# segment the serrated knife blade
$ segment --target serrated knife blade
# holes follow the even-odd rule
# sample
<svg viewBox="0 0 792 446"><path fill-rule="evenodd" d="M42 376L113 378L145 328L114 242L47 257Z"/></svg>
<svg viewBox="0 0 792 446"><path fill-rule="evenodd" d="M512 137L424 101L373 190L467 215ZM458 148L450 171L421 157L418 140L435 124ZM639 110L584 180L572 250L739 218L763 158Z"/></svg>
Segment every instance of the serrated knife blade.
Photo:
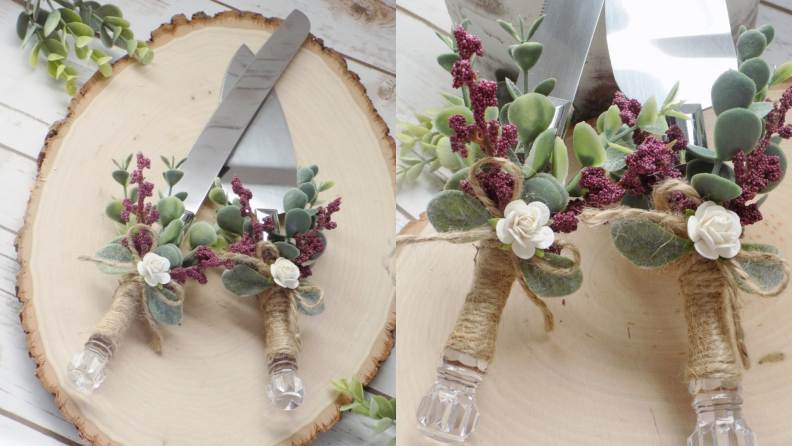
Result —
<svg viewBox="0 0 792 446"><path fill-rule="evenodd" d="M193 146L183 167L185 174L180 184L180 189L189 193L184 202L185 208L184 220L190 221L201 206L204 198L224 164L245 133L251 121L267 98L275 84L310 33L310 21L301 11L294 10L268 39L219 105Z"/></svg>

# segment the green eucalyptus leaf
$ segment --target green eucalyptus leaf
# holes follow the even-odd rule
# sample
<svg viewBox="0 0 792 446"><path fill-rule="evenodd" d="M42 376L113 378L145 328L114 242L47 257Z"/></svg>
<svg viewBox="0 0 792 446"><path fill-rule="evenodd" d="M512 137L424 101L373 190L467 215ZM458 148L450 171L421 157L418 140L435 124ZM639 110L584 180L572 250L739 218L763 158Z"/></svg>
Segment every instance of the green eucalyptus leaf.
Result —
<svg viewBox="0 0 792 446"><path fill-rule="evenodd" d="M605 150L600 141L599 136L596 131L588 123L582 122L576 125L573 132L573 146L575 155L580 165L584 167L599 166L603 164L607 157Z"/></svg>
<svg viewBox="0 0 792 446"><path fill-rule="evenodd" d="M487 107L485 110L484 118L485 122L487 122L498 119L499 113L499 109L494 106L490 106L492 107Z"/></svg>
<svg viewBox="0 0 792 446"><path fill-rule="evenodd" d="M25 39L29 28L30 22L29 23L30 18L29 14L23 11L19 15L17 19L16 29L18 38L21 40Z"/></svg>
<svg viewBox="0 0 792 446"><path fill-rule="evenodd" d="M602 133L604 133L608 139L613 138L619 131L622 125L622 121L620 115L620 111L617 105L612 105L607 111L604 116L603 124Z"/></svg>
<svg viewBox="0 0 792 446"><path fill-rule="evenodd" d="M302 167L297 170L297 185L309 182L314 179L314 173L310 168Z"/></svg>
<svg viewBox="0 0 792 446"><path fill-rule="evenodd" d="M169 260L171 268L173 268L181 265L183 261L183 255L180 249L175 245L171 243L161 244L156 248L155 247L154 253L158 255L166 258Z"/></svg>
<svg viewBox="0 0 792 446"><path fill-rule="evenodd" d="M716 115L719 115L727 110L735 108L749 108L754 101L754 98L757 92L756 85L753 80L746 75L738 71L730 70L720 75L713 84L711 94L713 109Z"/></svg>
<svg viewBox="0 0 792 446"><path fill-rule="evenodd" d="M516 31L511 23L506 22L502 20L497 20L497 23L508 33L514 38L519 41L522 41L519 35Z"/></svg>
<svg viewBox="0 0 792 446"><path fill-rule="evenodd" d="M213 187L209 192L208 196L212 202L222 205L226 205L228 202L228 197L223 188L221 187Z"/></svg>
<svg viewBox="0 0 792 446"><path fill-rule="evenodd" d="M202 221L193 223L190 229L188 239L190 248L195 249L200 246L213 246L217 241L217 235L214 228L209 223Z"/></svg>
<svg viewBox="0 0 792 446"><path fill-rule="evenodd" d="M170 222L164 229L161 233L159 239L159 243L164 244L175 243L178 239L181 232L184 227L184 223L181 219L177 219ZM176 264L172 264L172 266L176 266Z"/></svg>
<svg viewBox="0 0 792 446"><path fill-rule="evenodd" d="M237 264L232 269L223 271L221 279L223 284L230 292L241 297L248 297L256 295L271 285L268 279L263 276L254 269L244 264Z"/></svg>
<svg viewBox="0 0 792 446"><path fill-rule="evenodd" d="M61 19L68 24L74 23L78 23L82 24L82 20L79 14L73 10L68 8L57 8L61 15Z"/></svg>
<svg viewBox="0 0 792 446"><path fill-rule="evenodd" d="M756 145L763 131L763 125L761 119L754 113L748 109L740 108L735 108L722 112L716 120L714 130L714 140L715 152L718 158L723 161L731 160L739 151L750 153Z"/></svg>
<svg viewBox="0 0 792 446"><path fill-rule="evenodd" d="M308 197L308 202L312 202L317 196L317 188L314 184L310 183L302 183L298 188Z"/></svg>
<svg viewBox="0 0 792 446"><path fill-rule="evenodd" d="M146 286L146 294L147 304L149 312L154 319L161 323L172 326L181 323L183 316L183 305L172 306L165 303L157 296L158 293L172 301L178 301L178 297L172 292L166 288L156 289L150 286Z"/></svg>
<svg viewBox="0 0 792 446"><path fill-rule="evenodd" d="M122 18L123 14L119 7L111 4L107 4L100 7L94 11L94 14L102 18L108 17L109 16Z"/></svg>
<svg viewBox="0 0 792 446"><path fill-rule="evenodd" d="M766 102L755 102L750 106L750 111L757 115L760 119L763 118L772 111L774 107L772 103Z"/></svg>
<svg viewBox="0 0 792 446"><path fill-rule="evenodd" d="M641 110L637 118L637 126L642 129L645 129L646 127L653 126L657 122L658 116L658 110L656 98L654 96L650 96L643 105Z"/></svg>
<svg viewBox="0 0 792 446"><path fill-rule="evenodd" d="M168 185L172 187L178 183L184 175L184 171L174 169L170 169L163 172L163 177Z"/></svg>
<svg viewBox="0 0 792 446"><path fill-rule="evenodd" d="M439 65L447 71L451 71L454 65L457 61L462 60L461 56L457 53L447 53L437 56L437 61Z"/></svg>
<svg viewBox="0 0 792 446"><path fill-rule="evenodd" d="M441 109L435 116L433 123L434 129L444 136L448 137L455 136L455 132L451 128L448 122L451 117L455 115L462 115L465 119L468 125L474 123L474 119L473 112L468 108L464 106L452 106Z"/></svg>
<svg viewBox="0 0 792 446"><path fill-rule="evenodd" d="M292 209L286 212L285 220L286 236L290 238L293 237L297 233L306 233L311 227L312 223L311 216L303 209Z"/></svg>
<svg viewBox="0 0 792 446"><path fill-rule="evenodd" d="M491 215L479 201L461 191L455 190L445 190L434 197L429 203L427 207L427 215L428 219L437 232L463 231L473 229L486 224Z"/></svg>
<svg viewBox="0 0 792 446"><path fill-rule="evenodd" d="M714 162L702 159L689 160L686 166L686 176L689 182L691 181L693 176L702 173L712 173L714 166ZM732 167L726 164L722 164L720 169L718 175L730 181L734 181L734 172Z"/></svg>
<svg viewBox="0 0 792 446"><path fill-rule="evenodd" d="M134 257L128 249L120 244L111 243L98 250L93 256L94 258L115 263L127 264L130 266L120 268L112 266L96 263L98 269L106 274L125 274L135 270Z"/></svg>
<svg viewBox="0 0 792 446"><path fill-rule="evenodd" d="M773 26L769 24L759 26L758 31L764 34L766 39L767 45L768 45L774 40L775 34L775 30Z"/></svg>
<svg viewBox="0 0 792 446"><path fill-rule="evenodd" d="M567 177L569 168L569 160L567 147L562 139L556 136L554 143L554 146L552 162L552 174L559 182L564 183Z"/></svg>
<svg viewBox="0 0 792 446"><path fill-rule="evenodd" d="M701 196L716 202L731 200L738 197L742 194L742 188L734 182L715 174L707 173L700 173L693 176L690 181L691 185Z"/></svg>
<svg viewBox="0 0 792 446"><path fill-rule="evenodd" d="M510 79L506 78L504 82L507 88L507 90L512 100L515 100L524 94L519 87Z"/></svg>
<svg viewBox="0 0 792 446"><path fill-rule="evenodd" d="M380 419L372 432L372 436L377 435L385 431L391 427L395 425L395 423L391 418L387 418Z"/></svg>
<svg viewBox="0 0 792 446"><path fill-rule="evenodd" d="M529 179L524 182L524 188L521 198L527 203L538 201L544 203L549 209L551 213L555 213L563 211L567 204L569 198L569 194L563 184L558 181L554 176L546 173L539 173L534 177Z"/></svg>
<svg viewBox="0 0 792 446"><path fill-rule="evenodd" d="M110 219L118 223L124 224L127 222L121 218L121 212L124 208L123 201L122 199L116 199L111 202L106 206L105 213Z"/></svg>
<svg viewBox="0 0 792 446"><path fill-rule="evenodd" d="M48 16L43 28L44 37L48 37L54 31L59 28L60 22L60 11L56 9L56 10L50 12L49 16Z"/></svg>
<svg viewBox="0 0 792 446"><path fill-rule="evenodd" d="M39 56L41 48L44 46L42 42L37 42L32 49L30 54L29 57L29 61L30 65L34 68L38 66Z"/></svg>
<svg viewBox="0 0 792 446"><path fill-rule="evenodd" d="M777 67L776 68L770 81L768 85L775 85L780 83L786 80L792 76L792 61L786 62Z"/></svg>
<svg viewBox="0 0 792 446"><path fill-rule="evenodd" d="M508 110L511 105L511 102L510 102L503 105L500 112L499 119L501 126L508 124L509 124L508 115Z"/></svg>
<svg viewBox="0 0 792 446"><path fill-rule="evenodd" d="M183 202L185 201L188 195L188 192L184 191L180 192L173 194L173 196L179 199Z"/></svg>
<svg viewBox="0 0 792 446"><path fill-rule="evenodd" d="M520 263L522 272L530 289L540 297L556 297L565 296L573 293L579 289L582 283L583 277L582 273L579 268L575 273L568 275L560 275L548 273L543 270L532 261L521 260ZM573 262L572 260L562 256L550 253L545 253L543 258L535 260L543 262L552 267L559 268L568 268L572 266Z"/></svg>
<svg viewBox="0 0 792 446"><path fill-rule="evenodd" d="M446 168L451 169L459 168L460 164L456 154L452 150L449 137L442 137L438 142L436 148L436 154L441 165Z"/></svg>
<svg viewBox="0 0 792 446"><path fill-rule="evenodd" d="M530 177L537 173L543 171L550 161L554 151L555 146L556 132L556 128L550 128L541 133L536 139L532 145L531 149L526 159L524 169L530 169Z"/></svg>
<svg viewBox="0 0 792 446"><path fill-rule="evenodd" d="M508 116L509 122L517 127L519 139L526 144L533 142L539 134L546 130L550 125L555 114L555 107L552 101L545 96L537 93L527 93L513 101L508 110Z"/></svg>
<svg viewBox="0 0 792 446"><path fill-rule="evenodd" d="M779 263L775 262L760 260L751 260L737 257L736 260L757 286L764 291L769 291L775 289L783 282L785 274L783 266ZM756 243L742 243L741 247L743 251L771 253L781 256L781 252L775 246ZM751 293L745 285L736 275L735 279L739 287L744 291Z"/></svg>
<svg viewBox="0 0 792 446"><path fill-rule="evenodd" d="M747 60L740 65L739 71L753 80L756 86L756 90L759 91L763 89L769 82L771 74L771 68L767 62L761 58L758 57Z"/></svg>
<svg viewBox="0 0 792 446"><path fill-rule="evenodd" d="M648 220L632 219L611 222L610 232L616 248L625 258L638 267L646 269L657 268L673 262L687 254L685 247L688 241L671 233L664 229L656 223Z"/></svg>
<svg viewBox="0 0 792 446"><path fill-rule="evenodd" d="M160 213L159 222L162 227L167 227L173 220L180 219L184 212L185 208L184 203L178 198L174 196L162 198L157 204L157 209Z"/></svg>
<svg viewBox="0 0 792 446"><path fill-rule="evenodd" d="M304 314L310 316L314 316L322 313L325 308L325 302L323 301L317 306L313 307L322 297L322 291L318 290L308 290L297 288L296 291L305 302L306 304L298 300L296 305L299 311Z"/></svg>
<svg viewBox="0 0 792 446"><path fill-rule="evenodd" d="M549 96L555 88L557 81L555 78L549 78L540 82L534 87L533 92L536 93L541 94L545 96Z"/></svg>
<svg viewBox="0 0 792 446"><path fill-rule="evenodd" d="M241 215L239 206L229 205L220 209L217 214L217 225L223 230L238 235L242 235L244 232L244 217Z"/></svg>
<svg viewBox="0 0 792 446"><path fill-rule="evenodd" d="M279 252L281 256L289 260L292 260L300 255L300 251L293 245L289 243L285 242L275 242L275 246L277 247Z"/></svg>
<svg viewBox="0 0 792 446"><path fill-rule="evenodd" d="M625 168L626 166L625 158L627 154L618 150L609 147L605 150L606 154L606 159L602 166L605 170L612 172L616 172L621 170Z"/></svg>
<svg viewBox="0 0 792 446"><path fill-rule="evenodd" d="M283 200L284 210L288 211L292 209L303 209L308 203L310 201L307 194L300 189L294 188L288 190L284 195ZM310 183L302 183L301 186L306 185L306 184L311 185Z"/></svg>
<svg viewBox="0 0 792 446"><path fill-rule="evenodd" d="M761 32L757 30L749 30L739 36L737 43L737 51L739 58L743 61L760 56L764 51L768 44L766 36Z"/></svg>
<svg viewBox="0 0 792 446"><path fill-rule="evenodd" d="M649 210L651 206L649 198L647 195L642 195L638 196L634 195L629 191L626 191L623 198L620 202L621 205L633 208Z"/></svg>
<svg viewBox="0 0 792 446"><path fill-rule="evenodd" d="M460 190L460 182L467 179L469 171L468 167L461 169L453 174L446 183L443 190Z"/></svg>
<svg viewBox="0 0 792 446"><path fill-rule="evenodd" d="M464 104L464 99L461 97L448 93L441 93L441 95L446 101L452 105L459 106L463 106Z"/></svg>
<svg viewBox="0 0 792 446"><path fill-rule="evenodd" d="M696 159L701 159L715 162L714 161L718 159L716 153L712 150L702 147L691 144L689 144L685 152L686 160L689 161Z"/></svg>
<svg viewBox="0 0 792 446"><path fill-rule="evenodd" d="M526 72L530 71L538 61L542 54L543 50L543 44L536 42L526 42L520 44L509 46L507 52L521 71Z"/></svg>

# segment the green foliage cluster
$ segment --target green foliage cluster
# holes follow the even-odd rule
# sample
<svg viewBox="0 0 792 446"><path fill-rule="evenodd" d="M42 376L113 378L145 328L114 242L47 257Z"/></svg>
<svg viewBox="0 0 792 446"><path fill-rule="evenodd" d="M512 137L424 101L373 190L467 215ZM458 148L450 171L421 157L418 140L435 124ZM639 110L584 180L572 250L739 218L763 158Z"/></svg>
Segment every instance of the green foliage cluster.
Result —
<svg viewBox="0 0 792 446"><path fill-rule="evenodd" d="M350 380L342 379L332 381L332 386L353 400L351 403L341 406L340 411L346 411L350 410L355 414L379 421L371 435L374 436L386 431L391 427L396 425L396 398L387 399L381 396L375 395L366 401L362 383L354 377ZM396 437L392 437L387 446L396 446Z"/></svg>
<svg viewBox="0 0 792 446"><path fill-rule="evenodd" d="M37 67L40 53L47 58L47 71L53 79L65 81L65 90L70 95L74 95L76 91L77 70L65 62L72 44L77 58L89 64L93 62L105 77L109 77L113 71L109 61L113 59L100 49L88 47L97 33L104 47L110 48L117 45L127 50L129 57L134 57L144 64L148 64L153 60L154 54L143 41L136 40L130 28L130 22L124 19L122 11L117 6L110 4L103 5L94 1L45 0L50 10L41 9L41 0L26 0L25 9L18 17L16 28L18 37L22 40L23 48L35 36L37 41L31 51L29 59L32 66Z"/></svg>

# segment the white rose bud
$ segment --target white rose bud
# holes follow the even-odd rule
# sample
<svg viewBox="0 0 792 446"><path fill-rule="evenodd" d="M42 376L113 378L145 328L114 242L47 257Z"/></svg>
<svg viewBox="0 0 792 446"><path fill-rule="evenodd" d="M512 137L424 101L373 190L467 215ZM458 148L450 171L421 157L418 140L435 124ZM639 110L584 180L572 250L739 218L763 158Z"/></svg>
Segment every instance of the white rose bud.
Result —
<svg viewBox="0 0 792 446"><path fill-rule="evenodd" d="M299 286L299 282L300 272L297 266L289 260L280 256L270 267L270 272L276 284L285 288L294 289Z"/></svg>
<svg viewBox="0 0 792 446"><path fill-rule="evenodd" d="M496 226L496 234L499 240L505 244L510 244L514 253L521 259L529 259L534 256L536 249L546 249L554 243L554 234L551 228L546 225L549 220L550 212L547 206L541 202L532 202L528 204L521 200L515 200L508 204L504 211L505 218L499 220Z"/></svg>
<svg viewBox="0 0 792 446"><path fill-rule="evenodd" d="M693 242L696 250L703 257L714 260L720 257L731 258L737 255L741 248L740 236L742 232L739 216L735 213L711 201L707 201L700 205L693 216L688 219L687 226L688 235Z"/></svg>
<svg viewBox="0 0 792 446"><path fill-rule="evenodd" d="M145 282L150 286L154 287L160 284L167 284L172 279L168 272L170 268L170 263L168 259L153 253L149 251L137 265L137 269L139 274L144 277Z"/></svg>

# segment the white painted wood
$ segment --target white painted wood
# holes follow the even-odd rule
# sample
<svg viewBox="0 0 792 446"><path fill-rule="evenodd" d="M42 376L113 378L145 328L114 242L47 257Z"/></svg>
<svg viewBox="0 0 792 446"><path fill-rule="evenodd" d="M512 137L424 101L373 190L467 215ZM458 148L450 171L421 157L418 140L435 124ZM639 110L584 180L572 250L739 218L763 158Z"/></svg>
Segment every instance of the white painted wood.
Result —
<svg viewBox="0 0 792 446"><path fill-rule="evenodd" d="M397 8L401 9L406 12L427 22L447 34L449 33L453 23L444 0L397 0Z"/></svg>
<svg viewBox="0 0 792 446"><path fill-rule="evenodd" d="M24 212L28 199L28 192L34 181L36 170L36 163L30 158L18 153L3 149L0 152L0 191L4 191L0 195L0 226L15 231L22 226Z"/></svg>
<svg viewBox="0 0 792 446"><path fill-rule="evenodd" d="M357 1L345 0L227 0L223 2L237 9L257 12L267 16L285 17L290 11L296 8L304 12L311 21L311 30L315 36L324 40L325 44L346 56L357 59L389 73L395 73L394 43L395 39L395 9L377 0L361 0Z"/></svg>
<svg viewBox="0 0 792 446"><path fill-rule="evenodd" d="M51 437L30 428L16 421L1 415L0 416L0 439L2 439L4 446L63 446L63 443Z"/></svg>

